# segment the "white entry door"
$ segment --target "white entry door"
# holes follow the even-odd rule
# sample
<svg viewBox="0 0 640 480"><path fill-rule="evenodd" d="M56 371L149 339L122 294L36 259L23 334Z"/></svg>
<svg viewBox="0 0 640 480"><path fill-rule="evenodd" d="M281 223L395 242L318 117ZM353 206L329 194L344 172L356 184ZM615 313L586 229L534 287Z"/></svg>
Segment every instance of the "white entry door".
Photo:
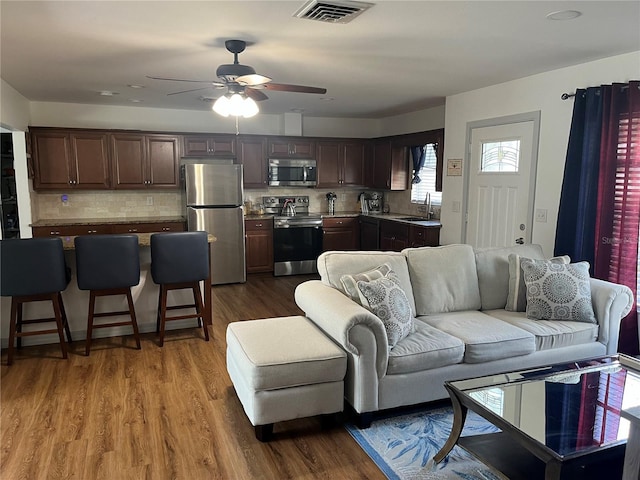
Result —
<svg viewBox="0 0 640 480"><path fill-rule="evenodd" d="M531 242L537 153L537 124L532 120L498 125L474 127L470 129L468 165L468 184L466 208L466 231L465 242L475 247L499 247Z"/></svg>

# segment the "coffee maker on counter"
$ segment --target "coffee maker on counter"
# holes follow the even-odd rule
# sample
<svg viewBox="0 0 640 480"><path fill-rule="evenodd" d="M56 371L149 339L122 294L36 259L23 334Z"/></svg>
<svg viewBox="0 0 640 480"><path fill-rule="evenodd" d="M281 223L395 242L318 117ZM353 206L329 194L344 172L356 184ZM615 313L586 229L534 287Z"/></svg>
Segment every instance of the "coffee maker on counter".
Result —
<svg viewBox="0 0 640 480"><path fill-rule="evenodd" d="M383 192L371 191L373 192L361 192L358 198L359 198L361 206L361 210L363 214L379 214L383 212Z"/></svg>

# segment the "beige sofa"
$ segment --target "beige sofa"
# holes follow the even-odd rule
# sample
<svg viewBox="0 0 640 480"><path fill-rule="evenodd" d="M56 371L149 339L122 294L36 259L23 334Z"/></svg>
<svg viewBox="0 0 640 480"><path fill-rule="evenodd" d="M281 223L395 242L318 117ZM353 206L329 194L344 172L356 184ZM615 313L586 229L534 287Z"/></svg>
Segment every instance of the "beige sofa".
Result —
<svg viewBox="0 0 640 480"><path fill-rule="evenodd" d="M450 245L439 247L412 248L399 252L326 252L318 258L318 269L321 279L303 282L295 291L296 303L314 323L347 352L347 372L345 380L345 399L360 417L362 426L368 426L375 411L447 398L444 381L472 377L616 353L620 322L633 306L633 295L627 287L595 279L587 280L597 323L528 319L525 312L505 310L510 287L509 254L535 259L544 259L541 246L531 245L474 251L469 245ZM414 320L412 332L390 349L385 327L378 317L346 295L341 279L344 275L365 272L384 264L392 268L408 300Z"/></svg>

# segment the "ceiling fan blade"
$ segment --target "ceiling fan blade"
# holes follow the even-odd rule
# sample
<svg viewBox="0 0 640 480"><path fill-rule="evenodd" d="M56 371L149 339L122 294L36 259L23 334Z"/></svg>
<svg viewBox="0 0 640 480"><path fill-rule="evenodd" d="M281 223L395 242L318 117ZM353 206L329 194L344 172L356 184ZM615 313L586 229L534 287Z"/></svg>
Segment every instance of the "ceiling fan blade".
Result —
<svg viewBox="0 0 640 480"><path fill-rule="evenodd" d="M285 84L275 83L268 83L264 84L264 88L268 90L280 91L293 92L304 93L321 94L325 94L327 90L324 88L305 86Z"/></svg>
<svg viewBox="0 0 640 480"><path fill-rule="evenodd" d="M271 78L258 74L247 74L249 75L238 76L235 81L239 84L247 86L262 85L271 82Z"/></svg>
<svg viewBox="0 0 640 480"><path fill-rule="evenodd" d="M255 101L262 101L268 99L267 95L260 91L252 88L247 87L245 90L246 95L251 98Z"/></svg>
<svg viewBox="0 0 640 480"><path fill-rule="evenodd" d="M208 86L207 87L203 87L194 89L190 89L176 92L168 93L167 96L175 95L185 93L203 90L208 89L213 87Z"/></svg>
<svg viewBox="0 0 640 480"><path fill-rule="evenodd" d="M193 83L207 83L211 84L215 86L226 86L222 83L210 80L200 80L182 79L170 78L160 77L146 76L146 78L157 80L170 81L190 82Z"/></svg>

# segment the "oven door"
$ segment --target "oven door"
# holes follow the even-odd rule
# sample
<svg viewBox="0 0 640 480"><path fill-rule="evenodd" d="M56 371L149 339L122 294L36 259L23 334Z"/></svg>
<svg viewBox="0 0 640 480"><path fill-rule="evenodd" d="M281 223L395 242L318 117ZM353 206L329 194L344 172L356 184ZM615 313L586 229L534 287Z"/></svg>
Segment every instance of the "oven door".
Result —
<svg viewBox="0 0 640 480"><path fill-rule="evenodd" d="M294 226L296 227L278 228L274 229L274 276L302 274L305 273L313 273L317 272L317 259L322 251L322 226Z"/></svg>

